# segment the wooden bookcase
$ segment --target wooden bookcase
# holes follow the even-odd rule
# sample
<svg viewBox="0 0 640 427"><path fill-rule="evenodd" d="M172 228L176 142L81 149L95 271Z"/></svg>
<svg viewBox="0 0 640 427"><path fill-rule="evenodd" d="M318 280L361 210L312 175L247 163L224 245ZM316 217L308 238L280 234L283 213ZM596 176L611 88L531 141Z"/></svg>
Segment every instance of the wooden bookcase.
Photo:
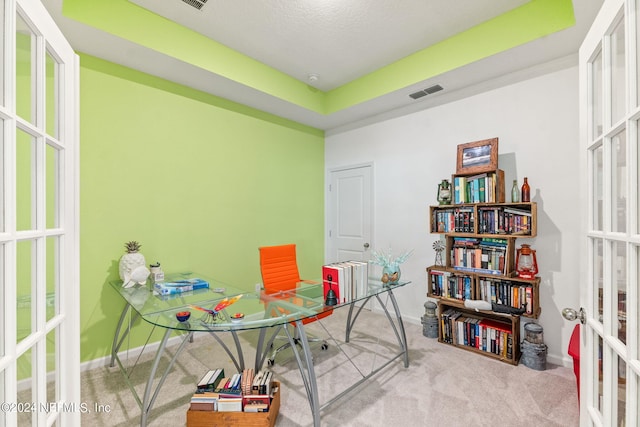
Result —
<svg viewBox="0 0 640 427"><path fill-rule="evenodd" d="M520 316L538 318L541 311L539 300L540 278L528 279L519 278L516 274L516 239L536 237L537 233L537 204L532 202L520 203L504 203L504 173L496 169L495 203L485 202L430 206L430 232L444 235L445 247L444 266L427 266L427 297L439 300L439 342L453 345L513 364L517 364L520 356ZM455 313L468 324L483 323L501 325L502 332L509 337L511 349L507 355L506 351L498 354L486 350L486 336L484 349L464 344L464 339L447 335L447 321L450 317L447 313ZM465 307L466 299L491 302L493 310L477 310Z"/></svg>

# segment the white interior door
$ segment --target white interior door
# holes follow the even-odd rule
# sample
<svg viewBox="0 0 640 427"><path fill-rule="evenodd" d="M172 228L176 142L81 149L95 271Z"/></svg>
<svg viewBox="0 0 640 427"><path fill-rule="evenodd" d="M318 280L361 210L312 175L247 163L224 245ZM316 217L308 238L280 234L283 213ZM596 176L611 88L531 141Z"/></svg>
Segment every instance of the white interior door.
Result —
<svg viewBox="0 0 640 427"><path fill-rule="evenodd" d="M581 282L586 284L580 298L586 314L581 337L581 426L638 426L640 422L638 410L638 391L640 372L638 329L638 279L640 272L639 164L640 106L640 69L638 63L640 44L640 9L638 0L606 0L579 52L582 163L585 173L585 244Z"/></svg>
<svg viewBox="0 0 640 427"><path fill-rule="evenodd" d="M0 154L0 329L0 403L0 426L30 425L35 426L78 426L83 408L80 399L79 363L78 194L78 156L77 131L78 59L39 0L0 0Z"/></svg>
<svg viewBox="0 0 640 427"><path fill-rule="evenodd" d="M372 165L367 165L330 171L328 198L328 251L327 262L332 262L352 260L368 261L372 235Z"/></svg>

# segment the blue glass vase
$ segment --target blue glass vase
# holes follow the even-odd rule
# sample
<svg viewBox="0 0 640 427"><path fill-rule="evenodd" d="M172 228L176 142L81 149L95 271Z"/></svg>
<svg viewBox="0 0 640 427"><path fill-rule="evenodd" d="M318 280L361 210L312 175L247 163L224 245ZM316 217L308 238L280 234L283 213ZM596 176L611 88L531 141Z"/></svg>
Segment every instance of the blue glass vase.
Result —
<svg viewBox="0 0 640 427"><path fill-rule="evenodd" d="M401 272L399 266L395 264L391 264L383 267L382 272L383 274L381 279L383 283L388 284L397 284L401 276Z"/></svg>

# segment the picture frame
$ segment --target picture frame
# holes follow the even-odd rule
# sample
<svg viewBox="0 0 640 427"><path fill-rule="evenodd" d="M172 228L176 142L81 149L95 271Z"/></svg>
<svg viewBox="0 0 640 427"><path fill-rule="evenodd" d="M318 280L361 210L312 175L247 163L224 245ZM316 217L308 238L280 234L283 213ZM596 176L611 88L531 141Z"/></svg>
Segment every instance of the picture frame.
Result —
<svg viewBox="0 0 640 427"><path fill-rule="evenodd" d="M456 174L473 174L491 171L498 169L498 137L489 139L460 144L457 147L457 153Z"/></svg>

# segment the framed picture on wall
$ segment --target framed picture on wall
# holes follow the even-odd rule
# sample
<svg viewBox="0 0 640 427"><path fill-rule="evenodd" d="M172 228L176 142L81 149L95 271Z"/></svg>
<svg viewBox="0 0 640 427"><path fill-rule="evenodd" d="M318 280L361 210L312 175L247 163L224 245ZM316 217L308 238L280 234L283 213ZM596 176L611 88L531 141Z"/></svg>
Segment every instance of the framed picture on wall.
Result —
<svg viewBox="0 0 640 427"><path fill-rule="evenodd" d="M491 171L498 169L498 138L494 138L457 145L457 157L456 174L472 174Z"/></svg>

